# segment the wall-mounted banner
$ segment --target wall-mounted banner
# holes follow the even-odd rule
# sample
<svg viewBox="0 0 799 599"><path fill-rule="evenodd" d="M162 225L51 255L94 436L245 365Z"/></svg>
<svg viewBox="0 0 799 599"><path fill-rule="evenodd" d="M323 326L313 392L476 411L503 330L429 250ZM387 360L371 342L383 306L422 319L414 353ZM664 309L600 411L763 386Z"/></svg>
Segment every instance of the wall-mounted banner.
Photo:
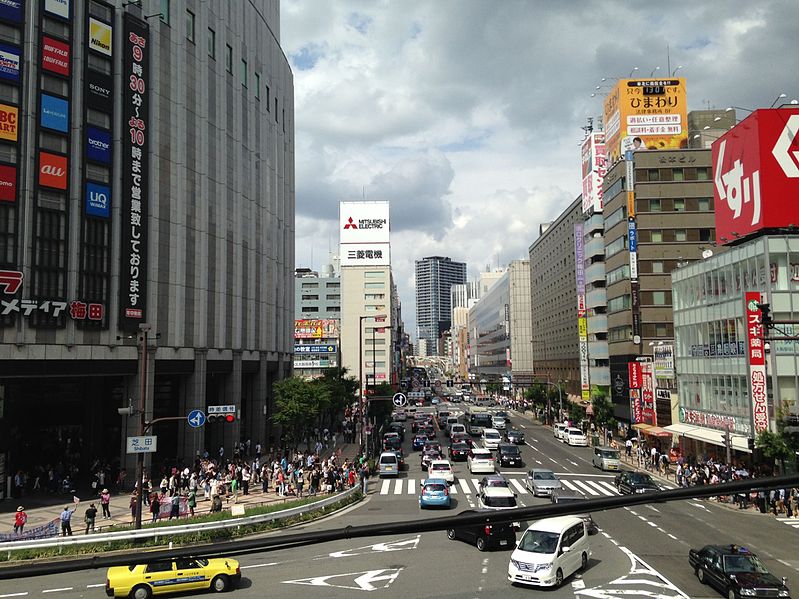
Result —
<svg viewBox="0 0 799 599"><path fill-rule="evenodd" d="M3 139L11 141L17 141L18 137L18 108L15 106L0 104L0 139Z"/></svg>
<svg viewBox="0 0 799 599"><path fill-rule="evenodd" d="M765 352L763 338L762 314L759 305L761 298L760 292L745 292L745 313L748 344L748 354L750 381L750 389L754 422L754 433L769 429L769 419L767 397L767 386Z"/></svg>
<svg viewBox="0 0 799 599"><path fill-rule="evenodd" d="M110 215L111 194L110 187L92 182L86 182L85 210L87 215L108 218Z"/></svg>
<svg viewBox="0 0 799 599"><path fill-rule="evenodd" d="M643 362L641 366L642 385L641 390L642 414L642 422L648 424L655 426L657 425L657 415L655 407L654 382L653 371L653 362Z"/></svg>
<svg viewBox="0 0 799 599"><path fill-rule="evenodd" d="M122 238L120 280L120 328L124 330L136 330L139 324L146 321L147 273L147 238L149 161L149 94L148 90L150 82L149 29L147 23L125 13L123 23L123 43L122 80L124 84L121 121L126 128L122 135L122 158L123 192L121 200Z"/></svg>
<svg viewBox="0 0 799 599"><path fill-rule="evenodd" d="M111 164L111 132L94 127L87 126L87 159L105 164Z"/></svg>
<svg viewBox="0 0 799 599"><path fill-rule="evenodd" d="M111 112L113 108L113 104L111 100L112 86L112 77L89 69L86 72L86 102L89 107L107 112Z"/></svg>
<svg viewBox="0 0 799 599"><path fill-rule="evenodd" d="M58 155L45 152L40 152L39 157L39 176L38 181L40 186L48 187L57 189L66 190L68 179L68 160L66 156Z"/></svg>
<svg viewBox="0 0 799 599"><path fill-rule="evenodd" d="M112 56L112 26L93 18L89 18L89 48L108 56Z"/></svg>
<svg viewBox="0 0 799 599"><path fill-rule="evenodd" d="M294 345L294 354L329 354L337 352L337 345L329 345Z"/></svg>
<svg viewBox="0 0 799 599"><path fill-rule="evenodd" d="M45 36L42 37L42 68L49 71L65 76L69 76L70 72L70 48L68 43Z"/></svg>
<svg viewBox="0 0 799 599"><path fill-rule="evenodd" d="M22 0L0 0L0 19L2 19L16 23L21 23L23 16L23 4Z"/></svg>
<svg viewBox="0 0 799 599"><path fill-rule="evenodd" d="M4 44L0 44L0 78L15 82L19 82L20 72L20 51L18 48Z"/></svg>
<svg viewBox="0 0 799 599"><path fill-rule="evenodd" d="M642 386L642 368L640 362L628 362L628 380L629 382L628 387L631 389L640 389Z"/></svg>
<svg viewBox="0 0 799 599"><path fill-rule="evenodd" d="M637 232L635 219L631 217L628 220L628 246L630 252L637 252Z"/></svg>
<svg viewBox="0 0 799 599"><path fill-rule="evenodd" d="M386 243L350 243L340 245L341 266L367 266L390 265L390 244Z"/></svg>
<svg viewBox="0 0 799 599"><path fill-rule="evenodd" d="M69 20L70 16L70 0L44 0L44 10L48 13L66 20Z"/></svg>
<svg viewBox="0 0 799 599"><path fill-rule="evenodd" d="M295 321L295 328L294 339L300 339L339 338L339 320L335 319L299 319Z"/></svg>
<svg viewBox="0 0 799 599"><path fill-rule="evenodd" d="M660 345L654 347L654 371L656 379L674 379L674 368L673 345L669 343Z"/></svg>
<svg viewBox="0 0 799 599"><path fill-rule="evenodd" d="M64 133L68 133L69 129L69 102L63 98L42 94L41 97L40 122L42 127L58 131Z"/></svg>
<svg viewBox="0 0 799 599"><path fill-rule="evenodd" d="M17 194L17 169L15 166L5 165L0 165L0 201L11 202L15 202Z"/></svg>

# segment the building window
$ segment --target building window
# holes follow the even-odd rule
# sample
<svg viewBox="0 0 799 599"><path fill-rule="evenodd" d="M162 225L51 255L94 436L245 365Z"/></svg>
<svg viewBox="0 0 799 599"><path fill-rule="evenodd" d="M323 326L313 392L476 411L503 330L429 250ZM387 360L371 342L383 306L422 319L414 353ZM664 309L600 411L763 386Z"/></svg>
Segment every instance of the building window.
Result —
<svg viewBox="0 0 799 599"><path fill-rule="evenodd" d="M610 285L621 280L625 280L630 278L630 268L629 264L625 264L620 267L615 269L608 272L606 277L607 285Z"/></svg>
<svg viewBox="0 0 799 599"><path fill-rule="evenodd" d="M699 241L708 242L713 241L712 230L707 228L699 229Z"/></svg>
<svg viewBox="0 0 799 599"><path fill-rule="evenodd" d="M241 76L242 86L247 89L248 86L248 65L246 60L242 59L241 62Z"/></svg>
<svg viewBox="0 0 799 599"><path fill-rule="evenodd" d="M652 212L660 212L662 209L662 203L660 199L651 199L649 202L649 211Z"/></svg>
<svg viewBox="0 0 799 599"><path fill-rule="evenodd" d="M16 145L8 144L4 143L0 143L0 160L13 164L17 164L17 152Z"/></svg>
<svg viewBox="0 0 799 599"><path fill-rule="evenodd" d="M302 283L301 286L302 289L314 289L318 288L318 283L313 282L315 283Z"/></svg>
<svg viewBox="0 0 799 599"><path fill-rule="evenodd" d="M383 278L385 275L383 271L365 271L364 273L364 277L367 278Z"/></svg>
<svg viewBox="0 0 799 599"><path fill-rule="evenodd" d="M630 295L623 295L618 297L607 300L607 310L609 314L612 313L626 310L630 308L631 304L631 300Z"/></svg>
<svg viewBox="0 0 799 599"><path fill-rule="evenodd" d="M700 198L697 200L698 204L698 211L706 212L710 210L711 200L708 198Z"/></svg>
<svg viewBox="0 0 799 599"><path fill-rule="evenodd" d="M216 57L216 34L214 29L208 27L208 56L215 61Z"/></svg>
<svg viewBox="0 0 799 599"><path fill-rule="evenodd" d="M606 259L625 249L626 247L626 236L622 236L608 244L605 249L605 255Z"/></svg>
<svg viewBox="0 0 799 599"><path fill-rule="evenodd" d="M41 79L42 89L48 92L60 95L66 97L69 93L69 81L58 77L54 77L43 73Z"/></svg>
<svg viewBox="0 0 799 599"><path fill-rule="evenodd" d="M667 305L667 298L666 291L660 290L652 291L652 305L662 306Z"/></svg>
<svg viewBox="0 0 799 599"><path fill-rule="evenodd" d="M67 138L61 135L53 134L42 130L40 133L40 148L61 153L68 153L68 147Z"/></svg>
<svg viewBox="0 0 799 599"><path fill-rule="evenodd" d="M339 287L340 289L340 283L338 282L327 282L325 286L329 289L334 288L338 289Z"/></svg>
<svg viewBox="0 0 799 599"><path fill-rule="evenodd" d="M0 82L0 98L1 100L15 104L19 102L19 89L17 86Z"/></svg>
<svg viewBox="0 0 799 599"><path fill-rule="evenodd" d="M650 233L650 241L654 243L659 243L663 241L663 236L662 231L658 230L652 230Z"/></svg>
<svg viewBox="0 0 799 599"><path fill-rule="evenodd" d="M328 306L327 308L327 312L340 312L340 306Z"/></svg>
<svg viewBox="0 0 799 599"><path fill-rule="evenodd" d="M186 14L186 39L193 43L195 42L195 17L194 13L187 9Z"/></svg>
<svg viewBox="0 0 799 599"><path fill-rule="evenodd" d="M707 167L698 167L696 170L697 176L697 180L709 180L709 168Z"/></svg>
<svg viewBox="0 0 799 599"><path fill-rule="evenodd" d="M302 300L307 301L319 300L319 295L302 295L301 298Z"/></svg>
<svg viewBox="0 0 799 599"><path fill-rule="evenodd" d="M171 0L161 0L160 20L169 26L170 22L171 5Z"/></svg>
<svg viewBox="0 0 799 599"><path fill-rule="evenodd" d="M278 101L276 97L274 99L274 106L275 122L278 122Z"/></svg>
<svg viewBox="0 0 799 599"><path fill-rule="evenodd" d="M302 308L302 312L305 313L318 313L319 311L319 307L317 306L306 306Z"/></svg>
<svg viewBox="0 0 799 599"><path fill-rule="evenodd" d="M88 108L86 112L87 123L96 126L107 129L111 129L111 117L106 113L94 109Z"/></svg>
<svg viewBox="0 0 799 599"><path fill-rule="evenodd" d="M364 295L364 299L365 301L376 300L381 300L385 299L385 294L379 293L381 294L366 294Z"/></svg>
<svg viewBox="0 0 799 599"><path fill-rule="evenodd" d="M13 43L14 44L19 44L21 39L21 34L20 29L11 26L0 22L0 40Z"/></svg>
<svg viewBox="0 0 799 599"><path fill-rule="evenodd" d="M341 299L341 295L339 294L326 294L326 300L339 300Z"/></svg>
<svg viewBox="0 0 799 599"><path fill-rule="evenodd" d="M382 282L367 282L364 284L364 288L367 289L384 289L385 287L385 282L381 281Z"/></svg>
<svg viewBox="0 0 799 599"><path fill-rule="evenodd" d="M69 25L61 21L44 17L42 24L42 28L44 32L61 37L65 39L69 39L70 35ZM109 20L106 16L106 20Z"/></svg>
<svg viewBox="0 0 799 599"><path fill-rule="evenodd" d="M684 212L685 210L685 200L683 199L675 199L674 202L674 211L680 212Z"/></svg>
<svg viewBox="0 0 799 599"><path fill-rule="evenodd" d="M270 87L267 84L265 87L266 97L265 96L266 103L266 107L268 113L270 111L271 95Z"/></svg>
<svg viewBox="0 0 799 599"><path fill-rule="evenodd" d="M112 71L111 66L111 60L96 53L89 53L88 60L88 64L90 69L101 73L110 75Z"/></svg>
<svg viewBox="0 0 799 599"><path fill-rule="evenodd" d="M682 168L675 168L672 172L673 177L673 181L678 182L676 181L680 181L680 182L685 180L684 176L684 172Z"/></svg>
<svg viewBox="0 0 799 599"><path fill-rule="evenodd" d="M649 264L651 264L651 272L654 273L664 273L664 262L660 261L653 261Z"/></svg>
<svg viewBox="0 0 799 599"><path fill-rule="evenodd" d="M226 44L226 68L227 72L232 74L233 55L233 51L232 47L228 44Z"/></svg>
<svg viewBox="0 0 799 599"><path fill-rule="evenodd" d="M110 183L110 170L107 166L91 163L86 163L86 169L87 177L101 183Z"/></svg>
<svg viewBox="0 0 799 599"><path fill-rule="evenodd" d="M674 231L675 235L675 241L687 241L687 231L684 229L677 229Z"/></svg>
<svg viewBox="0 0 799 599"><path fill-rule="evenodd" d="M256 72L254 75L255 79L255 96L256 100L260 100L260 74Z"/></svg>
<svg viewBox="0 0 799 599"><path fill-rule="evenodd" d="M647 179L649 182L653 182L660 181L660 174L658 169L647 169Z"/></svg>
<svg viewBox="0 0 799 599"><path fill-rule="evenodd" d="M668 324L664 323L655 323L655 337L666 337L670 335L669 330Z"/></svg>

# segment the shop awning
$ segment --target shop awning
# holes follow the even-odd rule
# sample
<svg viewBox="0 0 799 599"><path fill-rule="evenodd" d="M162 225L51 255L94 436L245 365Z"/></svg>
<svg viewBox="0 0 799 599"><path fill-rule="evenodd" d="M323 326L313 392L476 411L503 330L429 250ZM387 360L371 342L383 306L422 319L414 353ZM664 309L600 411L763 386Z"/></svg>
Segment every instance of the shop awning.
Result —
<svg viewBox="0 0 799 599"><path fill-rule="evenodd" d="M667 430L678 435L710 443L724 448L724 432L720 430L696 426L683 423L677 423L664 428ZM747 437L739 434L732 433L731 436L733 450L750 453Z"/></svg>
<svg viewBox="0 0 799 599"><path fill-rule="evenodd" d="M654 436L659 437L672 437L673 433L665 428L655 426L647 424L641 423L633 424L633 428L642 432L646 435Z"/></svg>

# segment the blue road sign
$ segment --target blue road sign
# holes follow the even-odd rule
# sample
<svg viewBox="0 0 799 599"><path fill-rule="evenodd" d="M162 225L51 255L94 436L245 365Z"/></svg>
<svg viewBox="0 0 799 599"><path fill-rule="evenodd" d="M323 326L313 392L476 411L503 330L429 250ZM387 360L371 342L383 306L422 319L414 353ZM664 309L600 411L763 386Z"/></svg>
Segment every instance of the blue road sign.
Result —
<svg viewBox="0 0 799 599"><path fill-rule="evenodd" d="M396 393L393 397L393 404L397 407L404 407L407 403L407 398L405 394L401 393Z"/></svg>
<svg viewBox="0 0 799 599"><path fill-rule="evenodd" d="M205 413L201 410L196 409L191 411L187 416L187 420L190 426L197 428L203 426L206 422L206 417Z"/></svg>

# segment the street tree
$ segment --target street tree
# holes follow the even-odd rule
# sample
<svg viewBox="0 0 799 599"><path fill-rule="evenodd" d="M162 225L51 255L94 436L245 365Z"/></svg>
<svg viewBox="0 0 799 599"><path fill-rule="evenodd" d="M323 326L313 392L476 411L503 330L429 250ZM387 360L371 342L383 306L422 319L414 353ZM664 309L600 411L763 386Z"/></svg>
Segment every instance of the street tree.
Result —
<svg viewBox="0 0 799 599"><path fill-rule="evenodd" d="M330 394L328 388L317 380L308 381L299 377L291 377L278 382L273 386L275 397L275 411L273 415L273 421L281 426L281 435L284 441L284 445L297 447L304 438L310 441L310 434L314 427L318 426L321 416L330 407Z"/></svg>

